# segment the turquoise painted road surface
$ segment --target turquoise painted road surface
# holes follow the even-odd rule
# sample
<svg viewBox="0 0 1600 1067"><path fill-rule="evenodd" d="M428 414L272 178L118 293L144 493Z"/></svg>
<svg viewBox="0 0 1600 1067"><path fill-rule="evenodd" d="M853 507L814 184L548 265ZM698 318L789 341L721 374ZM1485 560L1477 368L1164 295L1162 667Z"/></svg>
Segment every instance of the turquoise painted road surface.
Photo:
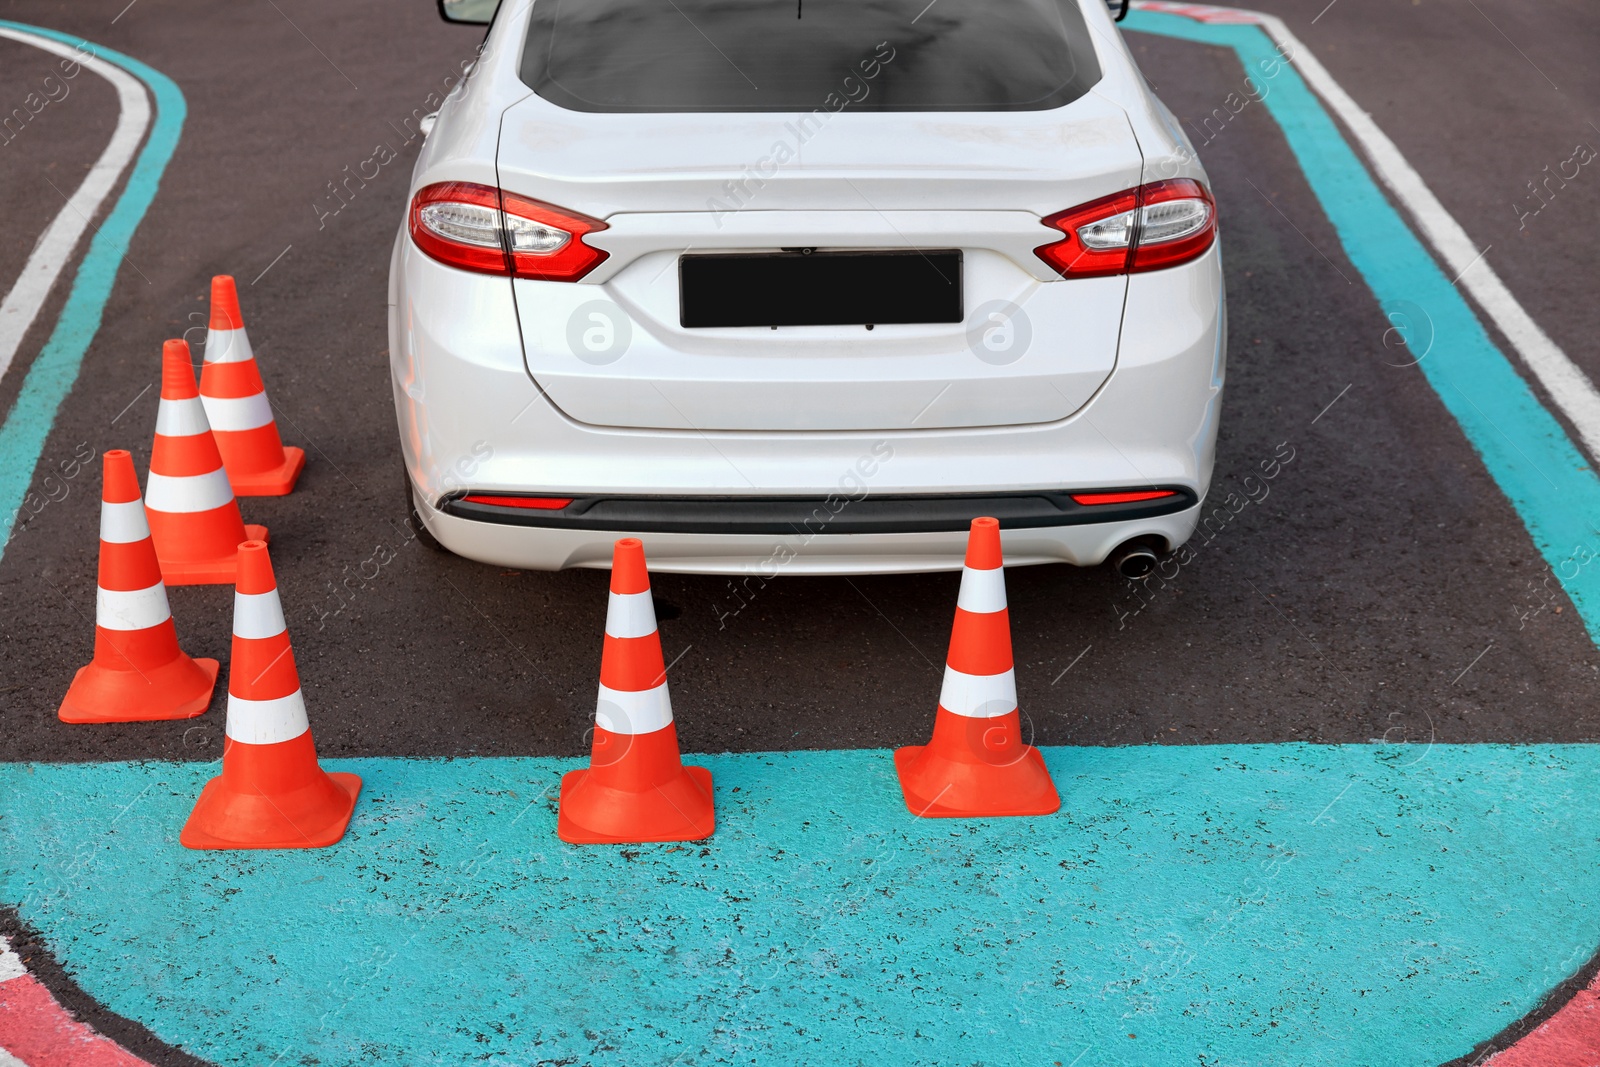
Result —
<svg viewBox="0 0 1600 1067"><path fill-rule="evenodd" d="M157 193L161 178L178 144L186 114L184 95L170 78L132 57L66 33L1 19L0 26L39 35L77 47L127 71L145 83L155 101L152 127L113 208L99 225L74 276L66 302L45 345L29 366L19 394L0 428L0 556L10 539L13 523L26 498L47 439L61 405L77 381L86 352L101 326L104 310L133 235Z"/></svg>
<svg viewBox="0 0 1600 1067"><path fill-rule="evenodd" d="M1600 479L1564 430L1489 337L1477 316L1383 193L1318 100L1291 66L1284 66L1274 44L1262 29L1248 25L1211 25L1174 15L1134 12L1126 19L1125 28L1233 49L1245 70L1267 91L1262 103L1279 125L1312 190L1336 230L1344 251L1377 301L1372 346L1376 352L1391 321L1413 332L1411 340L1432 330L1432 344L1419 366L1523 521L1537 547L1573 601L1594 641L1600 640ZM1280 71L1270 80L1261 76L1268 69Z"/></svg>
<svg viewBox="0 0 1600 1067"><path fill-rule="evenodd" d="M718 833L702 845L577 848L556 840L554 794L569 759L329 760L367 782L347 838L324 851L190 853L176 837L212 764L4 765L0 886L90 995L169 1041L218 1064L780 1064L1183 1064L1437 1067L1520 1017L1597 949L1594 903L1600 891L1600 746L1338 746L1054 748L1046 756L1064 802L1056 817L962 823L909 817L886 750L696 757L717 776Z"/></svg>

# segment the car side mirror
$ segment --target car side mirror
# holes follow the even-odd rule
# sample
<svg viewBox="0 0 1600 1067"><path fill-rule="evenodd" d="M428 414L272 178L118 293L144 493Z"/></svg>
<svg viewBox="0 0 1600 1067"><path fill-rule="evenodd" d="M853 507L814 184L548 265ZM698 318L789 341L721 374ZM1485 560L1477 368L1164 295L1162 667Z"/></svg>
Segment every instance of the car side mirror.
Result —
<svg viewBox="0 0 1600 1067"><path fill-rule="evenodd" d="M1129 12L1130 0L1105 0L1107 6L1113 17L1114 21L1120 22L1124 20ZM441 0L442 5L447 0Z"/></svg>
<svg viewBox="0 0 1600 1067"><path fill-rule="evenodd" d="M439 13L442 19L447 22L461 24L487 25L491 23L500 4L500 0L437 0Z"/></svg>

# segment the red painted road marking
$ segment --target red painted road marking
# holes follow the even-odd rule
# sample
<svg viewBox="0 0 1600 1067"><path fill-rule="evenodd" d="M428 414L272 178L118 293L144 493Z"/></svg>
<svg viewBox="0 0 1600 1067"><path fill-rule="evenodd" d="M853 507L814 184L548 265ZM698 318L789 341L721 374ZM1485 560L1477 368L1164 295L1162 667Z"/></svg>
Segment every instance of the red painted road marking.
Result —
<svg viewBox="0 0 1600 1067"><path fill-rule="evenodd" d="M86 1025L74 1020L41 983L27 971L21 960L4 939L0 937L0 1063L7 1063L5 1056L28 1067L150 1067L147 1063L124 1050Z"/></svg>
<svg viewBox="0 0 1600 1067"><path fill-rule="evenodd" d="M1600 1061L1600 975L1593 982L1536 1029L1488 1061L1488 1067L1591 1067Z"/></svg>
<svg viewBox="0 0 1600 1067"><path fill-rule="evenodd" d="M1225 24L1255 24L1261 21L1258 13L1247 9L1239 9L1195 3L1172 2L1172 0L1142 0L1136 7L1140 10L1177 15L1203 22Z"/></svg>

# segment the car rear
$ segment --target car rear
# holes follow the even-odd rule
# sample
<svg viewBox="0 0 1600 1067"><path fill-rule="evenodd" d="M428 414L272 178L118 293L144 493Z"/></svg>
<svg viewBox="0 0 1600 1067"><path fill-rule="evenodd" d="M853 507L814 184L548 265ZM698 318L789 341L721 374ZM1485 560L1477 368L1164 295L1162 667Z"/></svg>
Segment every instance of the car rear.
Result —
<svg viewBox="0 0 1600 1067"><path fill-rule="evenodd" d="M1221 378L1222 299L1213 207L1194 159L1144 88L1103 11L1067 0L758 3L541 0L498 23L474 81L443 112L416 171L412 209L394 260L396 390L415 503L436 538L463 555L516 566L602 565L615 535L638 534L664 569L741 571L781 558L789 571L921 570L959 566L962 531L973 514L1000 514L1012 562L1096 562L1130 539L1172 547L1187 537L1208 480Z"/></svg>

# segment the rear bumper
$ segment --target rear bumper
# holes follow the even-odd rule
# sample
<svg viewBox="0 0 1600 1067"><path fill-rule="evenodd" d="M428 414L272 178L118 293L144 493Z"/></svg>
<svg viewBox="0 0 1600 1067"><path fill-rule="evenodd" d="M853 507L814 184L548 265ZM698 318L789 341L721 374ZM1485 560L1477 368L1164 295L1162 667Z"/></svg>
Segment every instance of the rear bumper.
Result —
<svg viewBox="0 0 1600 1067"><path fill-rule="evenodd" d="M527 526L468 518L435 508L413 490L415 508L432 535L450 551L469 558L501 566L540 570L610 566L614 539L633 535L642 539L652 572L721 574L811 574L903 573L960 570L967 543L967 522L948 530L881 533L821 533L818 524L781 533L677 532L620 527L603 530L566 526ZM1193 533L1201 508L1198 503L1179 511L1094 522L1001 529L1007 566L1058 563L1090 566L1102 563L1115 547L1135 537L1153 537L1174 548Z"/></svg>
<svg viewBox="0 0 1600 1067"><path fill-rule="evenodd" d="M529 508L503 502L505 498L463 494L447 498L438 507L446 515L479 522L534 528L603 531L627 535L654 533L801 536L965 532L977 516L995 516L1007 530L1095 524L1158 517L1186 510L1199 503L1193 492L1182 486L1158 487L1167 496L1146 500L1082 504L1066 491L925 496L837 493L822 497L731 497L599 496L572 498L566 506Z"/></svg>

